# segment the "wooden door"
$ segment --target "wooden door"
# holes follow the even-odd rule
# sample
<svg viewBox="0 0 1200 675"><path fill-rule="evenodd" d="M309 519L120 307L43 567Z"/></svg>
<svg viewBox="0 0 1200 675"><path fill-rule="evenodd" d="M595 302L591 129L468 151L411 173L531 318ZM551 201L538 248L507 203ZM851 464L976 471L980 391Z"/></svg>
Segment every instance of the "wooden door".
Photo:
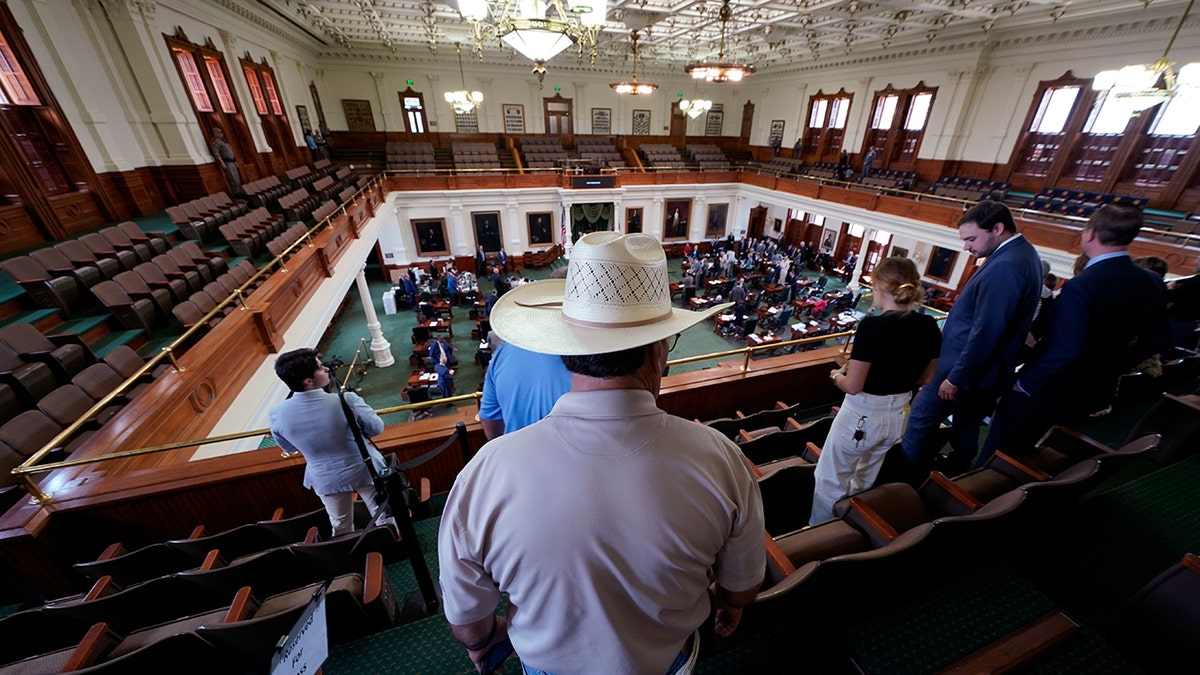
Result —
<svg viewBox="0 0 1200 675"><path fill-rule="evenodd" d="M544 99L545 127L547 135L557 136L566 141L566 145L572 145L573 129L572 123L573 115L573 100L564 98L559 93L554 96Z"/></svg>
<svg viewBox="0 0 1200 675"><path fill-rule="evenodd" d="M751 209L749 218L748 231L748 236L756 239L763 238L768 208L759 206Z"/></svg>

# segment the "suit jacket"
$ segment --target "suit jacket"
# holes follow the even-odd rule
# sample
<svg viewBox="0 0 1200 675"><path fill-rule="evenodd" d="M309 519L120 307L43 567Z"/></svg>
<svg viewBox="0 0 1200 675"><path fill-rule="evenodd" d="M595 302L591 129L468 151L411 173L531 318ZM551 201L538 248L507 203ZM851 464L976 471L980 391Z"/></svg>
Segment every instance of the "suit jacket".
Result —
<svg viewBox="0 0 1200 675"><path fill-rule="evenodd" d="M289 452L301 452L307 460L303 485L320 495L350 491L373 483L349 426L337 395L319 389L295 394L270 410L269 415L271 433L280 447ZM357 394L346 392L345 397L365 439L378 435L385 428L381 418ZM378 470L384 468L384 460L375 448L368 443L368 449Z"/></svg>
<svg viewBox="0 0 1200 675"><path fill-rule="evenodd" d="M1020 388L1030 395L1042 394L1077 402L1091 411L1110 403L1120 375L1165 347L1169 341L1165 286L1155 274L1134 264L1128 255L1103 260L1088 267L1079 275L1067 282L1052 306L1048 332L1034 349L1019 378Z"/></svg>
<svg viewBox="0 0 1200 675"><path fill-rule="evenodd" d="M975 273L956 299L943 328L943 340L935 383L947 378L957 387L968 390L987 390L1007 386L1016 364L1019 349L1027 335L1040 294L1043 274L1040 259L1034 247L1023 237L1019 236L993 253Z"/></svg>

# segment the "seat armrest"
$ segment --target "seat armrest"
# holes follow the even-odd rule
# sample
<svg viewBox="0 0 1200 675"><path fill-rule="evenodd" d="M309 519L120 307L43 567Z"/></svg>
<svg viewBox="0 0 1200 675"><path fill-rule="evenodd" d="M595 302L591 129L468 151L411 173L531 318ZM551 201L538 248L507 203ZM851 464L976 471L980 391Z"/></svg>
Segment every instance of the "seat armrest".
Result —
<svg viewBox="0 0 1200 675"><path fill-rule="evenodd" d="M931 471L929 477L931 482L946 493L950 497L959 502L964 506L972 511L978 510L983 505L981 501L971 494L956 484L942 472L938 471Z"/></svg>
<svg viewBox="0 0 1200 675"><path fill-rule="evenodd" d="M111 575L104 575L97 580L85 595L82 600L83 603L90 602L102 597L115 593L119 588Z"/></svg>
<svg viewBox="0 0 1200 675"><path fill-rule="evenodd" d="M96 562L112 559L125 554L127 551L121 542L115 542L104 549L104 551L96 558Z"/></svg>
<svg viewBox="0 0 1200 675"><path fill-rule="evenodd" d="M1070 458L1076 462L1104 454L1109 454L1113 452L1110 448L1076 431L1059 426L1053 426L1040 440L1037 447L1048 447Z"/></svg>
<svg viewBox="0 0 1200 675"><path fill-rule="evenodd" d="M248 586L243 586L238 590L222 623L232 623L245 620L252 617L259 607L261 603L255 598L252 592L252 588Z"/></svg>
<svg viewBox="0 0 1200 675"><path fill-rule="evenodd" d="M82 669L94 664L117 645L121 638L109 628L105 622L100 622L93 625L73 651L59 672L70 672Z"/></svg>
<svg viewBox="0 0 1200 675"><path fill-rule="evenodd" d="M805 459L815 464L820 457L823 449L811 441L807 441L805 447L805 448L801 456Z"/></svg>
<svg viewBox="0 0 1200 675"><path fill-rule="evenodd" d="M894 541L900 534L881 516L865 502L857 497L850 497L850 508L859 514L866 524L876 531L882 538L889 542Z"/></svg>

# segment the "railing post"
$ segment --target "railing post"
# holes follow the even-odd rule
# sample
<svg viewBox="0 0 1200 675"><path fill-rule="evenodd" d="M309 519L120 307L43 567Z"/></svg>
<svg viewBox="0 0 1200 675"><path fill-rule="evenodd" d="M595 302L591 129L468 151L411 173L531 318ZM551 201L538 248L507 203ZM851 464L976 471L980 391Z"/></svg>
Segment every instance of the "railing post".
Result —
<svg viewBox="0 0 1200 675"><path fill-rule="evenodd" d="M234 293L239 303L239 308L241 311L245 311L249 309L243 296L241 288L236 288Z"/></svg>
<svg viewBox="0 0 1200 675"><path fill-rule="evenodd" d="M53 497L53 493L43 492L40 487L30 474L21 474L21 478L25 482L26 488L30 495L29 503L36 505L44 505L50 502L51 498Z"/></svg>
<svg viewBox="0 0 1200 675"><path fill-rule="evenodd" d="M168 359L171 363L175 372L178 373L185 372L185 368L181 367L175 356L173 348L169 346L162 348L162 352L166 353Z"/></svg>
<svg viewBox="0 0 1200 675"><path fill-rule="evenodd" d="M463 458L464 466L471 460L472 453L465 424L461 421L456 423L455 429L455 433L458 437Z"/></svg>

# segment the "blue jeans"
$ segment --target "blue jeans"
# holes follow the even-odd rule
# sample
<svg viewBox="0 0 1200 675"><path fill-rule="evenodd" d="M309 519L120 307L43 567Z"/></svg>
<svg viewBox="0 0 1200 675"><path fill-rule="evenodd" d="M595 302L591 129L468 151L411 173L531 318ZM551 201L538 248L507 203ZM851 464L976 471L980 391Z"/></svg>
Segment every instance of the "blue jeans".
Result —
<svg viewBox="0 0 1200 675"><path fill-rule="evenodd" d="M953 460L964 468L969 465L979 452L979 431L985 417L993 412L995 405L995 397L992 391L959 390L956 401L945 401L938 396L938 385L940 381L935 378L935 382L922 387L912 403L908 424L902 442L905 456L914 480L918 482L927 475L934 455L940 448L937 430L942 421L949 415L953 415L950 437Z"/></svg>

